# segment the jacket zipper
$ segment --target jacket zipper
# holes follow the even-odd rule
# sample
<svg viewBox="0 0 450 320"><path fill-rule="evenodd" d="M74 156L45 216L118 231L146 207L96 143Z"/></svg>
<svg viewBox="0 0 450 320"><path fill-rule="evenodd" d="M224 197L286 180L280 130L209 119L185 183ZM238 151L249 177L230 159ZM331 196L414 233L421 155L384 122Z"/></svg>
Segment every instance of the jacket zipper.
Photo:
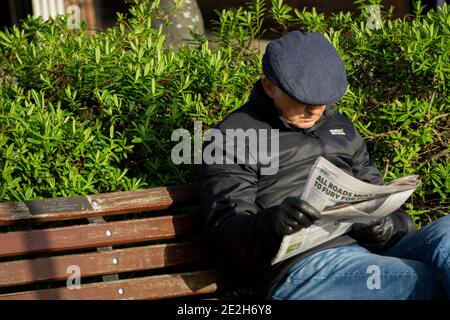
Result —
<svg viewBox="0 0 450 320"><path fill-rule="evenodd" d="M315 131L311 131L307 129L306 128L305 132L304 132L307 137L314 138L318 141L320 148L320 155L323 156L325 155L325 147L324 143L321 138L317 135Z"/></svg>

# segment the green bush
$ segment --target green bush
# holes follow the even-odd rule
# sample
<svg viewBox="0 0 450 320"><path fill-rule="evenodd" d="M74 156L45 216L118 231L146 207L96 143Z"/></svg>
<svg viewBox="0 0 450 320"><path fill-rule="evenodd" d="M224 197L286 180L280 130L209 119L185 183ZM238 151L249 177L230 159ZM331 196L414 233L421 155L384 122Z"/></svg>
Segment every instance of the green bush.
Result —
<svg viewBox="0 0 450 320"><path fill-rule="evenodd" d="M202 120L206 128L219 122L222 118L245 102L254 82L261 76L261 56L250 43L263 34L262 23L265 18L271 18L280 32L296 29L324 32L340 53L348 69L349 83L347 95L335 106L354 122L368 142L372 155L388 181L407 174L419 174L423 183L406 205L409 212L421 223L448 212L450 183L449 142L450 14L447 6L423 15L418 5L415 15L401 19L390 19L390 12L383 12L382 28L374 31L366 27L367 17L363 10L361 14L341 13L328 17L313 10L294 10L279 0L273 0L270 10L264 6L264 1L257 1L248 8L230 9L220 12L214 30L219 40L213 45L197 34L194 41L176 51L164 47L164 35L151 27L151 20L161 17L156 2L151 5L145 0L136 0L127 17L119 15L117 26L91 36L86 30L69 30L64 17L45 22L30 17L19 26L0 33L0 200L20 200L134 189L146 187L195 182L194 165L175 166L170 159L170 152L175 143L171 141L171 132L177 128L185 128L192 132L194 120ZM361 7L370 3L358 0Z"/></svg>
<svg viewBox="0 0 450 320"><path fill-rule="evenodd" d="M175 52L164 48L164 37L160 31L151 28L151 20L160 16L156 4L149 8L148 1L136 1L127 18L119 15L117 27L90 36L85 30L69 30L64 17L48 22L31 18L23 22L20 28L14 28L0 33L0 75L3 74L3 85L0 91L0 200L17 200L135 189L140 187L188 183L192 176L192 168L175 166L170 162L171 134L175 128L192 128L193 120L201 120L210 127L246 100L245 94L259 75L257 66L261 58L254 52L242 52L231 44L212 50L204 39L198 38L196 42Z"/></svg>

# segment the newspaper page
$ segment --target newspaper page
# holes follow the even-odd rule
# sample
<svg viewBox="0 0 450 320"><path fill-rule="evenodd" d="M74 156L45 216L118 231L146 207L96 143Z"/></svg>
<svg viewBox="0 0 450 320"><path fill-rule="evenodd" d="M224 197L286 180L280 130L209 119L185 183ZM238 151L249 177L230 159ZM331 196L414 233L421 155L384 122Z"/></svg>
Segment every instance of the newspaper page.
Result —
<svg viewBox="0 0 450 320"><path fill-rule="evenodd" d="M387 185L374 185L359 180L343 171L324 158L319 157L310 171L301 199L307 202L322 213L322 218L311 226L283 238L279 251L271 263L275 264L292 256L310 249L339 236L349 231L353 223L367 223L375 217L383 217L398 209L413 193L420 183L417 176L409 176L398 179Z"/></svg>

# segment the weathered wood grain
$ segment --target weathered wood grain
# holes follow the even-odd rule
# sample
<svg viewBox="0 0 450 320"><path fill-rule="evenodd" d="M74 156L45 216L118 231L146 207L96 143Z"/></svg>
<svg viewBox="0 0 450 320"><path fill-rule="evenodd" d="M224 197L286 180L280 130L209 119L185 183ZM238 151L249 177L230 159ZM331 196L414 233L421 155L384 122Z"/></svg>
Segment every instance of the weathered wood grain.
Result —
<svg viewBox="0 0 450 320"><path fill-rule="evenodd" d="M196 185L186 185L182 186L165 187L122 192L116 192L85 196L37 200L21 202L12 202L0 203L0 226L4 226L22 223L34 223L52 221L56 221L122 214L160 210L166 209L172 206L189 204L195 202L196 198Z"/></svg>
<svg viewBox="0 0 450 320"><path fill-rule="evenodd" d="M200 263L207 261L207 255L206 250L203 245L198 242L189 242L185 243L178 243L138 247L91 253L70 255L0 263L0 287L29 284L40 281L55 280L62 280L66 279L71 275L67 271L69 266L77 265L80 269L82 278L91 276L112 274L124 272L137 271Z"/></svg>
<svg viewBox="0 0 450 320"><path fill-rule="evenodd" d="M78 289L70 289L66 287L52 289L9 294L0 296L1 300L32 300L36 299L55 300L86 300L139 299L158 299L203 294L216 292L221 286L222 280L221 276L214 270L208 271L199 271L195 272L169 275L152 276L101 283L83 285Z"/></svg>
<svg viewBox="0 0 450 320"><path fill-rule="evenodd" d="M184 215L166 216L106 223L74 226L40 230L10 232L0 234L0 257L11 256L15 256L23 254L43 252L49 252L116 245L154 240L169 239L179 235L191 234L201 230L201 223L199 215L191 214L182 214Z"/></svg>

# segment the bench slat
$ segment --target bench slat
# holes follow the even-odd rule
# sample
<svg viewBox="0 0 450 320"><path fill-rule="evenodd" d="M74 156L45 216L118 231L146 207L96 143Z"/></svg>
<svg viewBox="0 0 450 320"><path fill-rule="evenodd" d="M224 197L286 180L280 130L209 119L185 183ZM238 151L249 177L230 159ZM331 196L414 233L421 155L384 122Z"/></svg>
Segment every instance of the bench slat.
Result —
<svg viewBox="0 0 450 320"><path fill-rule="evenodd" d="M30 253L62 251L85 248L107 246L154 240L169 239L179 235L185 235L200 231L201 222L199 215L184 215L166 216L106 223L56 228L44 230L21 231L4 233L0 234L0 257L13 256Z"/></svg>
<svg viewBox="0 0 450 320"><path fill-rule="evenodd" d="M52 300L65 299L69 300L74 299L84 300L121 299L153 299L170 298L183 296L203 294L216 292L220 286L222 280L220 276L215 270L169 275L153 276L108 282L83 285L78 289L69 289L65 287L52 289L10 294L4 295L0 295L0 299L5 300L20 300L43 299Z"/></svg>
<svg viewBox="0 0 450 320"><path fill-rule="evenodd" d="M14 202L0 203L0 226L5 226L20 223L33 223L53 221L58 221L103 216L134 213L139 212L161 210L165 209L173 205L182 205L191 203L195 200L196 188L195 184L182 186L165 187L122 192L105 193L94 195L74 197L67 197L19 202Z"/></svg>
<svg viewBox="0 0 450 320"><path fill-rule="evenodd" d="M146 270L182 265L201 263L207 261L207 255L204 246L197 242L190 242L188 243L181 243L147 246L84 254L77 254L29 260L23 260L0 263L0 287L29 284L40 281L53 280L62 280L66 279L71 275L67 271L69 266L75 265L80 267L81 277L112 274L123 272Z"/></svg>

